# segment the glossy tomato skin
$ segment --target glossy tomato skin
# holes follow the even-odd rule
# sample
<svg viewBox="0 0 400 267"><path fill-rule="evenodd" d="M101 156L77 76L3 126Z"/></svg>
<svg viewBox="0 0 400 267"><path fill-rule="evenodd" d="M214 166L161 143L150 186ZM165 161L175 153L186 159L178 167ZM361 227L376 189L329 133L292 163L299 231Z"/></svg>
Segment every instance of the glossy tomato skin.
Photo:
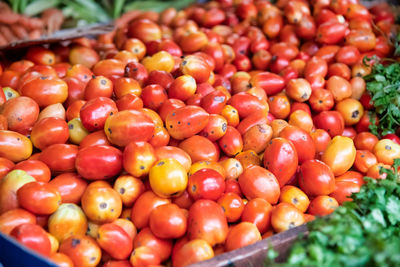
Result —
<svg viewBox="0 0 400 267"><path fill-rule="evenodd" d="M317 216L324 216L332 213L339 205L335 198L323 195L315 198L311 201L310 206L307 213Z"/></svg>
<svg viewBox="0 0 400 267"><path fill-rule="evenodd" d="M50 169L53 172L58 172L75 171L75 162L76 156L78 152L78 146L69 144L54 144L44 149L39 156L39 160L43 161Z"/></svg>
<svg viewBox="0 0 400 267"><path fill-rule="evenodd" d="M240 186L241 190L247 199L262 198L272 204L276 204L279 198L280 189L278 181L274 174L270 171L258 166L253 165L244 170L244 172L240 175L238 179Z"/></svg>
<svg viewBox="0 0 400 267"><path fill-rule="evenodd" d="M149 220L149 225L152 232L159 238L170 239L179 238L183 236L186 232L187 228L187 218L181 208L175 204L166 204L157 207L151 212Z"/></svg>
<svg viewBox="0 0 400 267"><path fill-rule="evenodd" d="M286 127L280 132L279 136L287 139L292 142L296 149L298 156L299 164L307 160L313 159L315 156L316 151L314 143L312 138L309 133L308 133L304 130L295 126L290 125Z"/></svg>
<svg viewBox="0 0 400 267"><path fill-rule="evenodd" d="M31 133L31 140L34 146L42 150L48 146L55 144L62 144L66 143L69 137L68 124L63 119L54 117L50 117L39 120L33 127Z"/></svg>
<svg viewBox="0 0 400 267"><path fill-rule="evenodd" d="M88 183L77 174L72 172L70 173L64 173L59 175L52 179L49 183L60 193L61 197L63 203L72 203L79 204L82 196L86 188Z"/></svg>
<svg viewBox="0 0 400 267"><path fill-rule="evenodd" d="M324 163L318 160L308 160L303 163L300 167L300 176L299 181L300 187L307 195L316 196L323 195L327 195L333 192L335 188L335 179L333 173L329 167Z"/></svg>
<svg viewBox="0 0 400 267"><path fill-rule="evenodd" d="M59 103L63 103L67 99L68 95L68 87L66 83L62 80L58 78L52 77L42 76L31 80L25 84L20 88L21 95L30 97L37 102L40 107L45 107L52 104Z"/></svg>
<svg viewBox="0 0 400 267"><path fill-rule="evenodd" d="M352 201L352 198L350 197L352 193L356 193L360 191L360 185L352 182L342 181L338 181L337 183L336 181L336 186L335 191L330 194L329 196L337 200L337 201L341 206L344 202L348 201Z"/></svg>
<svg viewBox="0 0 400 267"><path fill-rule="evenodd" d="M133 243L131 239L128 234L124 230L124 229L117 225L113 223L107 223L101 225L98 230L98 236L96 240L99 246L107 252L113 259L122 260L128 258L133 249Z"/></svg>
<svg viewBox="0 0 400 267"><path fill-rule="evenodd" d="M321 160L328 165L331 169L334 175L337 176L342 174L349 170L353 164L355 160L356 154L356 150L352 139L348 137L336 136L331 140L323 154Z"/></svg>
<svg viewBox="0 0 400 267"><path fill-rule="evenodd" d="M188 191L191 196L194 200L203 199L208 199L216 201L222 195L225 190L225 183L224 178L221 174L214 170L205 168L199 170L194 173L189 177L188 186Z"/></svg>
<svg viewBox="0 0 400 267"><path fill-rule="evenodd" d="M34 182L28 183L21 187L17 192L18 201L20 205L29 211L39 215L47 215L55 212L61 203L61 196L59 192L51 185L47 183L34 181Z"/></svg>
<svg viewBox="0 0 400 267"><path fill-rule="evenodd" d="M12 131L4 130L0 130L0 156L14 162L17 162L28 159L32 153L32 144L30 140L25 136L19 133Z"/></svg>
<svg viewBox="0 0 400 267"><path fill-rule="evenodd" d="M0 213L3 213L9 210L15 209L19 207L17 196L17 191L24 185L31 182L35 181L35 179L24 171L20 170L12 170L1 180L0 185Z"/></svg>
<svg viewBox="0 0 400 267"><path fill-rule="evenodd" d="M129 142L134 141L136 142L141 141L148 141L154 133L154 129L155 125L149 116L140 111L134 110L124 110L117 113L113 115L108 117L106 121L104 126L104 130L109 141L113 144L119 146L126 146Z"/></svg>
<svg viewBox="0 0 400 267"><path fill-rule="evenodd" d="M31 98L26 96L21 96L14 98L10 99L3 104L1 114L7 118L8 125L8 129L14 131L24 134L28 133L32 128L38 117L39 113L39 107L37 103Z"/></svg>
<svg viewBox="0 0 400 267"><path fill-rule="evenodd" d="M24 245L45 256L50 256L51 248L50 241L45 230L37 224L26 223L18 226L13 229L10 234L14 238Z"/></svg>
<svg viewBox="0 0 400 267"><path fill-rule="evenodd" d="M49 182L51 177L51 173L49 168L46 164L41 161L37 160L28 160L20 162L19 163L15 165L14 169L18 169L23 170L28 174L35 178L36 181L45 182Z"/></svg>
<svg viewBox="0 0 400 267"><path fill-rule="evenodd" d="M215 201L202 199L194 202L189 211L188 222L188 234L190 239L202 239L206 241L211 245L219 244L224 242L228 233L228 226L227 221L221 206L214 202Z"/></svg>
<svg viewBox="0 0 400 267"><path fill-rule="evenodd" d="M78 152L76 157L75 164L78 174L85 178L90 180L107 179L117 175L122 169L122 153L119 149L109 146L98 145L96 146L90 146L82 149Z"/></svg>
<svg viewBox="0 0 400 267"><path fill-rule="evenodd" d="M249 245L261 240L261 235L257 228L253 223L247 222L242 222L232 227L234 228L229 231L225 245L225 247L226 251L230 251L235 249Z"/></svg>
<svg viewBox="0 0 400 267"><path fill-rule="evenodd" d="M142 229L148 226L150 214L155 207L166 204L171 203L170 199L158 197L154 192L150 190L145 192L140 195L133 205L131 215L131 219L134 224L138 229Z"/></svg>
<svg viewBox="0 0 400 267"><path fill-rule="evenodd" d="M156 161L156 158L154 149L149 143L145 142L130 142L125 148L123 154L123 163L124 169L134 176L139 177L146 175L149 171L152 166Z"/></svg>
<svg viewBox="0 0 400 267"><path fill-rule="evenodd" d="M238 154L238 153L242 151L243 147L243 140L241 135L239 131L235 128L231 126L227 126L226 132L224 136L218 140L218 143L220 147L225 154L229 156L233 156Z"/></svg>
<svg viewBox="0 0 400 267"><path fill-rule="evenodd" d="M170 135L177 140L181 140L192 136L200 132L207 125L209 118L209 114L203 109L196 106L190 105L184 107L173 110L167 115L165 122L166 127Z"/></svg>
<svg viewBox="0 0 400 267"><path fill-rule="evenodd" d="M0 215L0 231L1 233L9 235L12 230L16 227L22 224L28 223L32 224L36 224L36 216L30 212L27 211L23 209L17 208L19 209L13 209L5 212Z"/></svg>
<svg viewBox="0 0 400 267"><path fill-rule="evenodd" d="M343 133L344 127L344 120L342 115L337 111L323 111L317 115L313 118L316 128L318 128L326 130L332 138L335 136L340 135Z"/></svg>
<svg viewBox="0 0 400 267"><path fill-rule="evenodd" d="M268 144L265 150L264 155L264 166L275 175L279 183L280 187L284 186L296 172L298 164L298 157L296 149L292 142L286 139L281 137L277 137L272 139Z"/></svg>
<svg viewBox="0 0 400 267"><path fill-rule="evenodd" d="M271 216L272 208L271 204L264 199L260 198L254 198L247 203L244 208L241 218L241 222L248 222L253 223L261 234L266 232L271 227L270 220Z"/></svg>
<svg viewBox="0 0 400 267"><path fill-rule="evenodd" d="M96 223L104 223L111 222L118 218L122 211L122 202L120 197L118 193L110 187L94 186L90 187L89 185L86 189L81 199L81 205L84 212L88 219Z"/></svg>
<svg viewBox="0 0 400 267"><path fill-rule="evenodd" d="M114 101L107 97L97 97L88 101L80 110L80 118L84 127L90 131L94 131L99 130L104 128L105 122L108 117L118 112L117 106Z"/></svg>
<svg viewBox="0 0 400 267"><path fill-rule="evenodd" d="M172 248L172 244L173 244L171 239L162 239L157 237L152 233L150 227L145 227L147 228L142 229L136 236L133 242L134 246L135 249L139 247L144 246L149 248L154 251L156 255L160 257L163 262L171 256Z"/></svg>
<svg viewBox="0 0 400 267"><path fill-rule="evenodd" d="M241 216L244 209L244 204L242 199L237 193L231 192L225 192L217 201L217 203L222 207L228 222L234 222L238 220Z"/></svg>
<svg viewBox="0 0 400 267"><path fill-rule="evenodd" d="M60 245L59 252L64 254L68 256L73 262L75 266L86 266L91 267L97 266L101 259L102 252L100 247L99 247L94 239L88 236L84 235L73 235L63 241Z"/></svg>
<svg viewBox="0 0 400 267"><path fill-rule="evenodd" d="M187 266L194 263L209 259L214 257L214 253L213 249L207 241L200 239L193 239L182 245L176 252L173 256L172 261L173 262L172 267L180 267Z"/></svg>
<svg viewBox="0 0 400 267"><path fill-rule="evenodd" d="M303 224L305 222L304 215L304 214L291 204L287 203L280 203L272 210L271 219L271 224L274 230L278 232L281 232Z"/></svg>
<svg viewBox="0 0 400 267"><path fill-rule="evenodd" d="M13 169L15 165L12 161L4 157L0 157L0 181L5 175L6 177L7 173Z"/></svg>
<svg viewBox="0 0 400 267"><path fill-rule="evenodd" d="M49 217L48 224L48 229L49 233L55 237L59 242L61 242L70 236L76 234L85 234L87 230L88 226L87 219L82 209L75 204L69 203L67 204L61 204L57 210Z"/></svg>
<svg viewBox="0 0 400 267"><path fill-rule="evenodd" d="M220 156L219 149L215 144L205 137L197 135L188 138L184 140L179 144L179 148L180 148L190 155L193 164L194 163L200 161L212 161L217 162Z"/></svg>
<svg viewBox="0 0 400 267"><path fill-rule="evenodd" d="M283 90L285 86L285 82L283 78L276 74L268 72L262 72L258 74L257 74L251 78L250 82L252 86L258 86L264 89L268 96L277 94Z"/></svg>

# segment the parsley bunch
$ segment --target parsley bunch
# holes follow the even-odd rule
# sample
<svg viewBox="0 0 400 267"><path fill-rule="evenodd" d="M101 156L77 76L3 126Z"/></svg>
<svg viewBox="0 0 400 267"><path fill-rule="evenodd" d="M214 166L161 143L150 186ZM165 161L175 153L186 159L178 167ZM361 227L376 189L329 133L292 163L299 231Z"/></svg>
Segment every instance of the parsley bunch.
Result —
<svg viewBox="0 0 400 267"><path fill-rule="evenodd" d="M376 135L385 135L389 133L395 133L397 127L400 126L400 63L394 63L387 66L380 64L376 64L373 66L371 74L364 77L367 89L371 96L375 109L374 113L378 114L379 121L379 125L375 125L375 116L371 116L372 119L370 127L371 132Z"/></svg>
<svg viewBox="0 0 400 267"><path fill-rule="evenodd" d="M277 254L269 251L266 266L337 266L398 266L400 261L400 184L398 174L389 169L381 169L388 174L386 180L375 180L366 176L366 182L358 193L352 194L353 202L347 202L342 206L338 208L329 216L318 218L309 224L309 235L300 239L292 246L286 263L280 264L273 263L273 259ZM396 159L393 167L396 171L400 164L400 159Z"/></svg>

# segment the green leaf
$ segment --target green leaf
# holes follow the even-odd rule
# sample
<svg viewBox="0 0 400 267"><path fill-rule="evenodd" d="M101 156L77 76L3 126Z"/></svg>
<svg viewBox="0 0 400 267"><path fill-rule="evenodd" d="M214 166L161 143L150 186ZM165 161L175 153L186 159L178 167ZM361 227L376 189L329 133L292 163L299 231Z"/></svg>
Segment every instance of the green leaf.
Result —
<svg viewBox="0 0 400 267"><path fill-rule="evenodd" d="M35 16L41 13L45 10L49 8L53 8L58 6L60 4L60 0L37 0L33 1L27 5L26 6L23 13L28 16Z"/></svg>

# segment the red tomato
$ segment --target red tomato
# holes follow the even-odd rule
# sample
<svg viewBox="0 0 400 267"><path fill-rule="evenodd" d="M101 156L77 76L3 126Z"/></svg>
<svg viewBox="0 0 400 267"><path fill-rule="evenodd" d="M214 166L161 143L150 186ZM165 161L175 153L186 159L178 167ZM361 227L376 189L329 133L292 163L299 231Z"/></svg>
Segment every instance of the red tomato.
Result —
<svg viewBox="0 0 400 267"><path fill-rule="evenodd" d="M239 248L250 245L256 242L262 240L261 235L257 228L253 223L247 222L242 222L232 227L229 232L227 238L225 245L225 249L226 251L230 251Z"/></svg>
<svg viewBox="0 0 400 267"><path fill-rule="evenodd" d="M295 126L288 125L279 133L279 137L284 138L292 142L295 147L296 151L297 151L299 164L303 163L304 161L314 159L316 151L314 143L312 138L309 133L302 129Z"/></svg>
<svg viewBox="0 0 400 267"><path fill-rule="evenodd" d="M96 223L104 223L111 222L117 219L120 215L122 211L122 201L120 196L115 190L108 186L93 186L89 185L82 196L81 201L81 205L84 212L88 219Z"/></svg>
<svg viewBox="0 0 400 267"><path fill-rule="evenodd" d="M308 212L309 213L316 216L324 216L332 213L339 205L335 198L330 197L325 195L322 195L317 197L312 200L309 207Z"/></svg>
<svg viewBox="0 0 400 267"><path fill-rule="evenodd" d="M172 248L172 240L170 239L162 239L155 236L151 231L149 227L146 227L139 232L135 238L133 243L135 250L140 247L143 246L150 248L157 255L158 255L161 260L161 261L165 261L167 259L171 256Z"/></svg>
<svg viewBox="0 0 400 267"><path fill-rule="evenodd" d="M340 135L343 133L344 127L344 120L342 115L337 111L323 111L314 117L313 120L316 127L322 129L326 130L332 138L335 136Z"/></svg>
<svg viewBox="0 0 400 267"><path fill-rule="evenodd" d="M270 221L272 209L273 209L270 203L265 200L261 198L254 198L249 201L245 206L241 218L241 222L249 222L254 224L257 228L260 233L265 233L270 227Z"/></svg>
<svg viewBox="0 0 400 267"><path fill-rule="evenodd" d="M14 169L18 169L23 170L28 174L32 176L36 181L45 182L49 182L51 177L51 173L49 168L46 164L41 161L37 160L25 160L27 161L22 161L15 165Z"/></svg>
<svg viewBox="0 0 400 267"><path fill-rule="evenodd" d="M12 230L10 234L14 238L24 245L45 256L50 256L51 250L51 246L50 241L46 232L43 228L38 225L30 223L25 223L19 225Z"/></svg>
<svg viewBox="0 0 400 267"><path fill-rule="evenodd" d="M279 183L279 186L282 187L290 180L295 173L297 169L298 163L298 157L296 149L292 142L286 139L281 137L277 137L272 139L268 144L265 150L264 155L264 166L274 174Z"/></svg>
<svg viewBox="0 0 400 267"><path fill-rule="evenodd" d="M214 257L214 253L213 249L207 241L200 239L193 239L184 244L179 248L176 251L172 258L172 267L182 267L212 258Z"/></svg>
<svg viewBox="0 0 400 267"><path fill-rule="evenodd" d="M199 107L190 105L183 107L171 111L167 116L165 122L166 127L170 135L177 140L181 140L192 136L200 132L207 125L209 118L209 114L203 109Z"/></svg>
<svg viewBox="0 0 400 267"><path fill-rule="evenodd" d="M94 239L88 236L84 235L73 235L63 241L60 245L59 252L64 254L68 256L73 262L74 266L83 266L94 267L98 265L101 259L101 248L99 247Z"/></svg>
<svg viewBox="0 0 400 267"><path fill-rule="evenodd" d="M97 97L90 100L84 104L80 110L80 118L84 127L89 131L93 131L103 129L107 118L112 115L118 112L117 106L114 101L109 98L105 97Z"/></svg>
<svg viewBox="0 0 400 267"><path fill-rule="evenodd" d="M152 232L159 238L170 239L179 238L183 236L186 232L187 228L187 218L181 208L175 204L167 204L158 206L153 209L150 215L149 221L149 225Z"/></svg>
<svg viewBox="0 0 400 267"><path fill-rule="evenodd" d="M335 190L328 196L332 197L337 200L337 202L341 205L346 201L352 201L352 197L351 199L350 197L352 193L356 193L360 191L360 185L352 182L342 181L341 181L336 182Z"/></svg>
<svg viewBox="0 0 400 267"><path fill-rule="evenodd" d="M39 107L35 100L29 97L25 96L20 96L8 100L2 105L2 109L1 114L7 118L8 128L10 130L18 132L22 134L26 134L30 132L33 126L38 118L39 112Z"/></svg>
<svg viewBox="0 0 400 267"><path fill-rule="evenodd" d="M227 192L222 195L217 201L218 204L222 207L228 222L234 222L238 220L241 216L244 209L244 204L240 196L237 194L233 192Z"/></svg>
<svg viewBox="0 0 400 267"><path fill-rule="evenodd" d="M77 174L75 173L64 173L59 175L52 179L49 183L60 193L61 197L63 203L72 203L79 204L82 196L86 188L88 183Z"/></svg>
<svg viewBox="0 0 400 267"><path fill-rule="evenodd" d="M135 110L124 110L110 116L107 119L104 126L104 130L106 134L109 141L113 144L119 146L125 146L132 141L138 142L141 141L148 141L152 136L154 132L154 123L149 116L148 116L143 112Z"/></svg>
<svg viewBox="0 0 400 267"><path fill-rule="evenodd" d="M197 135L188 138L184 140L179 144L179 148L185 151L190 156L193 163L200 161L214 161L214 162L218 161L220 156L218 147L215 144L205 137Z"/></svg>
<svg viewBox="0 0 400 267"><path fill-rule="evenodd" d="M0 180L10 171L14 168L15 164L10 160L6 158L2 157L0 157Z"/></svg>
<svg viewBox="0 0 400 267"><path fill-rule="evenodd" d="M279 188L279 184L277 179L273 173L259 166L250 166L249 168L245 169L243 173L240 175L238 180L240 185L241 190L247 199L262 198L272 204L276 204L279 198L280 189Z"/></svg>
<svg viewBox="0 0 400 267"><path fill-rule="evenodd" d="M327 195L331 193L335 190L335 179L333 173L329 167L324 163L318 160L308 160L303 163L300 168L300 176L299 180L300 188L308 195L314 196L323 195Z"/></svg>
<svg viewBox="0 0 400 267"><path fill-rule="evenodd" d="M212 169L203 168L197 171L189 177L188 184L188 192L194 200L203 199L208 199L216 201L222 195L225 190L225 184L224 177L218 172Z"/></svg>
<svg viewBox="0 0 400 267"><path fill-rule="evenodd" d="M133 249L133 243L131 239L128 234L124 230L124 229L117 225L113 223L107 223L101 225L98 230L96 241L99 246L103 249L114 259L120 260L127 259L130 255Z"/></svg>
<svg viewBox="0 0 400 267"><path fill-rule="evenodd" d="M278 75L273 73L267 72L262 72L255 75L251 78L250 82L252 86L260 87L265 90L268 96L274 95L280 92L284 89L285 85L284 79L282 78Z"/></svg>
<svg viewBox="0 0 400 267"><path fill-rule="evenodd" d="M18 201L21 206L29 211L39 215L46 215L51 214L56 211L61 203L61 196L59 192L53 186L48 183L40 182L34 182L28 183L21 187L17 192Z"/></svg>
<svg viewBox="0 0 400 267"><path fill-rule="evenodd" d="M224 243L228 233L228 226L227 221L221 206L215 202L211 200L202 199L195 201L193 205L190 208L188 218L188 234L190 239L202 239L212 246L217 244Z"/></svg>
<svg viewBox="0 0 400 267"><path fill-rule="evenodd" d="M153 209L158 206L170 203L170 200L165 198L161 198L156 195L151 191L147 191L142 194L139 197L135 202L133 206L131 215L131 219L135 226L139 229L141 229L148 226L149 220L150 215Z"/></svg>
<svg viewBox="0 0 400 267"><path fill-rule="evenodd" d="M227 129L225 135L221 138L219 139L218 143L220 147L225 154L229 156L233 156L238 154L238 153L242 151L243 147L243 142L242 137L239 131L235 128L231 126L227 126Z"/></svg>
<svg viewBox="0 0 400 267"><path fill-rule="evenodd" d="M82 149L78 152L76 157L75 164L78 174L85 178L90 180L107 179L116 176L122 169L122 152L116 148L109 146L97 145L95 146L90 146Z"/></svg>
<svg viewBox="0 0 400 267"><path fill-rule="evenodd" d="M40 155L39 160L44 162L53 172L58 172L75 171L75 162L76 156L78 152L78 146L69 144L54 144L44 149Z"/></svg>
<svg viewBox="0 0 400 267"><path fill-rule="evenodd" d="M67 142L69 135L68 124L63 119L54 117L49 117L42 119L35 124L32 129L31 134L31 140L34 146L42 150L51 145L56 144L63 144Z"/></svg>
<svg viewBox="0 0 400 267"><path fill-rule="evenodd" d="M23 209L12 209L1 214L0 217L0 232L9 235L12 230L19 225L28 223L31 224L36 224L36 216L33 214Z"/></svg>

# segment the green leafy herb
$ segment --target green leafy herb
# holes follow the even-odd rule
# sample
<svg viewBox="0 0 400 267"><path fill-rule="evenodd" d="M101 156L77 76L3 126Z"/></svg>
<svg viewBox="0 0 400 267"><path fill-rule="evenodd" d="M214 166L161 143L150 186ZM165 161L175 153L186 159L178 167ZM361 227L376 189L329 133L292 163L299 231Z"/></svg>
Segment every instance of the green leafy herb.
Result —
<svg viewBox="0 0 400 267"><path fill-rule="evenodd" d="M286 263L273 263L278 254L269 252L264 266L322 266L347 266L351 267L364 266L398 266L400 261L400 181L397 172L382 167L381 171L387 173L387 178L383 180L376 180L365 176L366 184L361 187L360 192L352 194L353 202L347 202L342 206L338 208L329 216L318 218L309 224L309 236L300 239L292 246ZM397 170L400 165L400 159L396 159L392 169Z"/></svg>
<svg viewBox="0 0 400 267"><path fill-rule="evenodd" d="M374 113L378 115L380 125L376 126L374 121L371 121L370 131L377 136L395 132L397 127L400 126L400 63L396 62L387 66L379 63L373 66L371 74L364 77L367 84L367 89L371 96L375 109ZM369 116L374 120L375 116Z"/></svg>

